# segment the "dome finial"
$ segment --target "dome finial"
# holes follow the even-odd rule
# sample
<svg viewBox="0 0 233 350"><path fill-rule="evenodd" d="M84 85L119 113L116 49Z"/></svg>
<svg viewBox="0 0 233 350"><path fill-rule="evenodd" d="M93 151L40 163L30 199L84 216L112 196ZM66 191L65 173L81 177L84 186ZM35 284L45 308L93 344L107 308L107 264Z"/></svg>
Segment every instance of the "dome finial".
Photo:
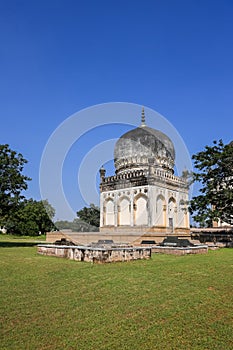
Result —
<svg viewBox="0 0 233 350"><path fill-rule="evenodd" d="M142 127L146 126L145 121L145 116L144 107L142 107L141 118L141 127Z"/></svg>

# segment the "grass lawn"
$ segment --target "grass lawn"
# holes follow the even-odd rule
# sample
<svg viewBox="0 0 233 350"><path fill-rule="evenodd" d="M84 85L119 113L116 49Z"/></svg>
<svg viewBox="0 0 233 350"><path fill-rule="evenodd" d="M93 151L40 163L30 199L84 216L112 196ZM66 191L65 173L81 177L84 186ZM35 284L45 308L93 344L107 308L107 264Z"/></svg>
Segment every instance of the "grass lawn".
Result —
<svg viewBox="0 0 233 350"><path fill-rule="evenodd" d="M17 239L11 246L2 244L4 239L1 235L0 248L0 264L1 330L0 349L10 350L43 349L107 350L196 349L233 350L233 294L232 290L233 272L233 249L223 249L203 255L182 256L154 255L150 261L139 261L100 265L95 265L51 257L37 255L36 247L17 245Z"/></svg>

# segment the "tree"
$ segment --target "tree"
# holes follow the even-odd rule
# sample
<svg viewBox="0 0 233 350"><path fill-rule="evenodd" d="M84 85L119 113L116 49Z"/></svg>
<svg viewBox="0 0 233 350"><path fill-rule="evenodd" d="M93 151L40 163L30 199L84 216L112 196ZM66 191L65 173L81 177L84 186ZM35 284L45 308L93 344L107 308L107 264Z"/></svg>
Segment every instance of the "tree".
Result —
<svg viewBox="0 0 233 350"><path fill-rule="evenodd" d="M67 229L72 229L72 222L70 222L66 220L59 220L55 222L55 225L58 230Z"/></svg>
<svg viewBox="0 0 233 350"><path fill-rule="evenodd" d="M212 147L206 146L204 151L200 152L193 156L195 168L199 171L197 173L193 173L193 180L201 183L202 187L200 190L200 194L191 200L189 209L195 221L200 223L203 226L212 226L212 222L220 220L233 225L233 141L230 144L224 145L222 140L218 141L214 141Z"/></svg>
<svg viewBox="0 0 233 350"><path fill-rule="evenodd" d="M8 231L17 234L33 236L41 234L45 234L45 233L54 229L55 227L51 219L55 216L55 211L53 207L49 204L47 200L43 201L36 201L32 199L28 199L30 200L25 200L18 205L17 209L12 216L11 216L6 224Z"/></svg>
<svg viewBox="0 0 233 350"><path fill-rule="evenodd" d="M83 220L79 218L75 218L72 223L72 231L79 232L94 232L98 231L98 227L94 225L92 225Z"/></svg>
<svg viewBox="0 0 233 350"><path fill-rule="evenodd" d="M0 224L4 224L11 214L15 209L19 203L24 197L21 193L22 191L27 189L27 181L31 180L30 178L22 174L24 166L27 162L27 160L23 158L22 154L14 151L9 148L9 145L5 144L0 146Z"/></svg>
<svg viewBox="0 0 233 350"><path fill-rule="evenodd" d="M71 222L64 220L57 221L56 220L55 225L58 230L65 230L69 229L76 232L89 232L98 231L98 227L96 226L91 225L85 221L79 218L76 218Z"/></svg>
<svg viewBox="0 0 233 350"><path fill-rule="evenodd" d="M85 207L77 212L77 214L78 218L82 220L92 226L99 227L100 221L100 211L99 207L95 206L94 204L90 204L90 207Z"/></svg>

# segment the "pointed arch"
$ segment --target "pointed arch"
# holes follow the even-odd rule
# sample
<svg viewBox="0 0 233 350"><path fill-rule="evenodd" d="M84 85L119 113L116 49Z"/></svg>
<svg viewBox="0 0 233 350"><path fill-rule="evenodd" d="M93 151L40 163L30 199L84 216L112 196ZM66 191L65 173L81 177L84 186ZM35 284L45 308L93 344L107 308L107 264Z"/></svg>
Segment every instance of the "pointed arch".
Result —
<svg viewBox="0 0 233 350"><path fill-rule="evenodd" d="M145 194L139 193L134 199L134 221L135 225L142 225L144 226L148 225L148 198Z"/></svg>
<svg viewBox="0 0 233 350"><path fill-rule="evenodd" d="M180 227L184 227L185 225L184 220L185 214L184 216L185 208L185 202L182 198L179 202L178 208L177 219L178 223L177 221L177 226Z"/></svg>
<svg viewBox="0 0 233 350"><path fill-rule="evenodd" d="M157 197L156 201L155 216L155 224L159 226L166 226L166 204L165 197L161 194L160 193Z"/></svg>
<svg viewBox="0 0 233 350"><path fill-rule="evenodd" d="M130 201L129 197L125 196L123 196L119 199L118 204L118 225L130 225L130 213L131 209L130 205Z"/></svg>
<svg viewBox="0 0 233 350"><path fill-rule="evenodd" d="M173 229L176 227L177 221L177 212L176 201L174 197L170 197L168 201L168 225L172 231L173 233Z"/></svg>
<svg viewBox="0 0 233 350"><path fill-rule="evenodd" d="M176 208L176 201L174 197L170 197L168 201L168 215L169 217L173 216Z"/></svg>
<svg viewBox="0 0 233 350"><path fill-rule="evenodd" d="M189 228L189 219L188 212L187 201L186 201L183 199L182 198L179 202L177 217L177 226L180 227L185 228Z"/></svg>
<svg viewBox="0 0 233 350"><path fill-rule="evenodd" d="M105 200L104 205L104 225L109 226L113 226L114 224L114 202L112 198L109 198Z"/></svg>

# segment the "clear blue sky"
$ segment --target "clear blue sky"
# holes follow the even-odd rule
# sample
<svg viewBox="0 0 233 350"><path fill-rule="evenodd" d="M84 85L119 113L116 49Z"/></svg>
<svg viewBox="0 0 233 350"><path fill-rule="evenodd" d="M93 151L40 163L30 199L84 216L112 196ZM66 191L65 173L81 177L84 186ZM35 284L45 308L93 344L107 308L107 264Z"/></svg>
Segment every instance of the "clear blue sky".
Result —
<svg viewBox="0 0 233 350"><path fill-rule="evenodd" d="M195 153L203 149L206 144L211 144L213 140L222 138L224 142L232 141L233 116L233 2L229 0L196 0L94 1L72 1L66 0L48 1L21 1L1 0L0 5L0 95L1 143L8 143L14 149L22 153L29 162L24 170L32 179L26 196L40 199L38 178L40 159L46 143L52 133L67 117L84 108L97 104L117 101L128 102L146 106L157 111L168 119L175 127L183 138L190 153ZM84 204L77 197L77 210Z"/></svg>

